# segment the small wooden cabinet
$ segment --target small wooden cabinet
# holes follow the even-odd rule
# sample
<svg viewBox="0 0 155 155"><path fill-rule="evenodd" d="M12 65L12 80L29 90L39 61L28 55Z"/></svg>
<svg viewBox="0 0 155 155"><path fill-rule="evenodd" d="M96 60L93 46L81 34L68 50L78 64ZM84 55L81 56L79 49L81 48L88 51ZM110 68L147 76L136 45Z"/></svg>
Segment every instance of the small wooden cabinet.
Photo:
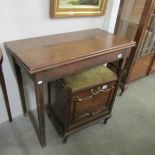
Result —
<svg viewBox="0 0 155 155"><path fill-rule="evenodd" d="M155 61L155 1L153 0L121 0L120 7L117 19L115 30L115 34L126 37L127 38L136 41L136 45L131 51L130 57L129 58L126 64L126 73L123 79L123 83L127 85L127 83L145 76L154 71Z"/></svg>
<svg viewBox="0 0 155 155"><path fill-rule="evenodd" d="M108 68L100 66L97 68L102 68L106 70L106 74L102 75L102 77L107 76L108 76L109 80L103 78L103 82L96 83L96 78L95 80L96 75L92 75L92 71L91 73L91 77L86 76L86 80L84 78L85 72L83 75L83 73L79 76L79 74L73 76L68 78L77 83L72 85L71 84L67 84L63 79L52 83L50 89L54 90L55 94L51 94L51 99L54 99L53 101L51 100L51 102L48 107L48 111L49 115L53 117L57 123L55 126L57 130L64 138L64 142L66 142L66 138L71 134L95 122L97 122L103 120L105 124L106 122L111 115L112 104L112 100L115 90L117 79L117 75L108 69ZM94 81L88 83L90 84L86 86L84 82L81 82L81 80L90 81ZM78 88L74 89L75 85L78 86ZM77 79L77 77L81 77L83 78L81 79ZM85 85L85 87L84 87L81 85ZM89 72L90 71L88 71L87 76ZM93 70L92 68L91 71ZM101 75L100 73L99 76ZM81 87L79 88L80 85Z"/></svg>

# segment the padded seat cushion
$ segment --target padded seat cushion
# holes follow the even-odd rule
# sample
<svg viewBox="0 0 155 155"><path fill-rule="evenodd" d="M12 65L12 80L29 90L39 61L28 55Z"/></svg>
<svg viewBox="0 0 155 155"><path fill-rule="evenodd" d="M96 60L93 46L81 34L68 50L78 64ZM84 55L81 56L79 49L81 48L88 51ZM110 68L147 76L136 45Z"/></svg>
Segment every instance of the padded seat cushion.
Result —
<svg viewBox="0 0 155 155"><path fill-rule="evenodd" d="M95 85L103 83L107 83L108 81L112 81L117 80L117 75L109 69L106 67L102 65L101 66L95 67L88 70L86 70L80 73L68 76L64 78L63 77L63 81L66 86L71 88L73 90L71 91L76 91L80 89L82 89L86 87L88 87L92 85Z"/></svg>

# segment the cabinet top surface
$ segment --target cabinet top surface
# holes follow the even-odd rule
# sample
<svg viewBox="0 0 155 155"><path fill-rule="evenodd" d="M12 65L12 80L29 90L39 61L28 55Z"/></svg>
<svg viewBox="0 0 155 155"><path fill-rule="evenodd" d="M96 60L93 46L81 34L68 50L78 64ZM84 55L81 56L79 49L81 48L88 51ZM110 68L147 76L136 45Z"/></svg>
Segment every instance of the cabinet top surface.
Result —
<svg viewBox="0 0 155 155"><path fill-rule="evenodd" d="M135 42L130 41L99 29L89 29L91 30L86 30L74 32L60 34L48 36L34 38L14 41L8 42L5 43L5 47L8 49L9 53L25 66L30 73L34 73L45 70L53 68L59 66L89 58L103 54L107 54L107 53L125 49L135 46Z"/></svg>

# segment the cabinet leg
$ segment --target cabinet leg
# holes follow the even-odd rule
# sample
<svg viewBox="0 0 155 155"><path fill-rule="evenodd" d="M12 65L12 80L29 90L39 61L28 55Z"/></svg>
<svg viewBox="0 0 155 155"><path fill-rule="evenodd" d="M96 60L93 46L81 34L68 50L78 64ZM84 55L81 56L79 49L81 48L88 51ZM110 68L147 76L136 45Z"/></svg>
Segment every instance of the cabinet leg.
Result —
<svg viewBox="0 0 155 155"><path fill-rule="evenodd" d="M48 117L51 118L52 117L51 114L48 114Z"/></svg>
<svg viewBox="0 0 155 155"><path fill-rule="evenodd" d="M122 83L120 83L120 87L121 91L119 95L120 96L122 96L125 91L127 88L128 87L124 84Z"/></svg>
<svg viewBox="0 0 155 155"><path fill-rule="evenodd" d="M109 118L107 118L104 120L104 124L107 124L107 122Z"/></svg>
<svg viewBox="0 0 155 155"><path fill-rule="evenodd" d="M68 136L65 136L63 140L63 144L66 144L68 139Z"/></svg>
<svg viewBox="0 0 155 155"><path fill-rule="evenodd" d="M119 96L122 96L125 90L125 86L124 85L120 85L121 92L120 92Z"/></svg>

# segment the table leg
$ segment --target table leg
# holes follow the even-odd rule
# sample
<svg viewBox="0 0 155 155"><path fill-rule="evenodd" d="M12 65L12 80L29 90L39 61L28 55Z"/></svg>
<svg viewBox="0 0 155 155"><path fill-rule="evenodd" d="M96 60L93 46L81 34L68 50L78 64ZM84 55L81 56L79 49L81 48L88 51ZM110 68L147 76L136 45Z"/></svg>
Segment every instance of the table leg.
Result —
<svg viewBox="0 0 155 155"><path fill-rule="evenodd" d="M37 108L38 115L39 131L39 137L40 143L42 147L46 146L46 140L45 125L45 113L44 96L43 87L43 83L35 83L35 92L36 96Z"/></svg>
<svg viewBox="0 0 155 155"><path fill-rule="evenodd" d="M17 65L15 61L14 62L15 70L18 84L19 89L20 93L20 96L22 104L23 113L26 114L27 113L27 109L26 104L24 92L23 83L21 71L20 67Z"/></svg>
<svg viewBox="0 0 155 155"><path fill-rule="evenodd" d="M11 121L12 123L12 117L9 103L7 92L5 82L4 77L1 66L0 68L0 80L1 84L4 97L5 102L8 115L10 123Z"/></svg>
<svg viewBox="0 0 155 155"><path fill-rule="evenodd" d="M117 84L116 85L114 94L112 99L112 103L110 109L111 112L112 110L112 109L117 93L117 91L120 85L120 83L122 79L122 77L124 73L125 69L124 70L126 59L124 58L125 59L121 59L120 62L120 68L118 73L118 77Z"/></svg>

